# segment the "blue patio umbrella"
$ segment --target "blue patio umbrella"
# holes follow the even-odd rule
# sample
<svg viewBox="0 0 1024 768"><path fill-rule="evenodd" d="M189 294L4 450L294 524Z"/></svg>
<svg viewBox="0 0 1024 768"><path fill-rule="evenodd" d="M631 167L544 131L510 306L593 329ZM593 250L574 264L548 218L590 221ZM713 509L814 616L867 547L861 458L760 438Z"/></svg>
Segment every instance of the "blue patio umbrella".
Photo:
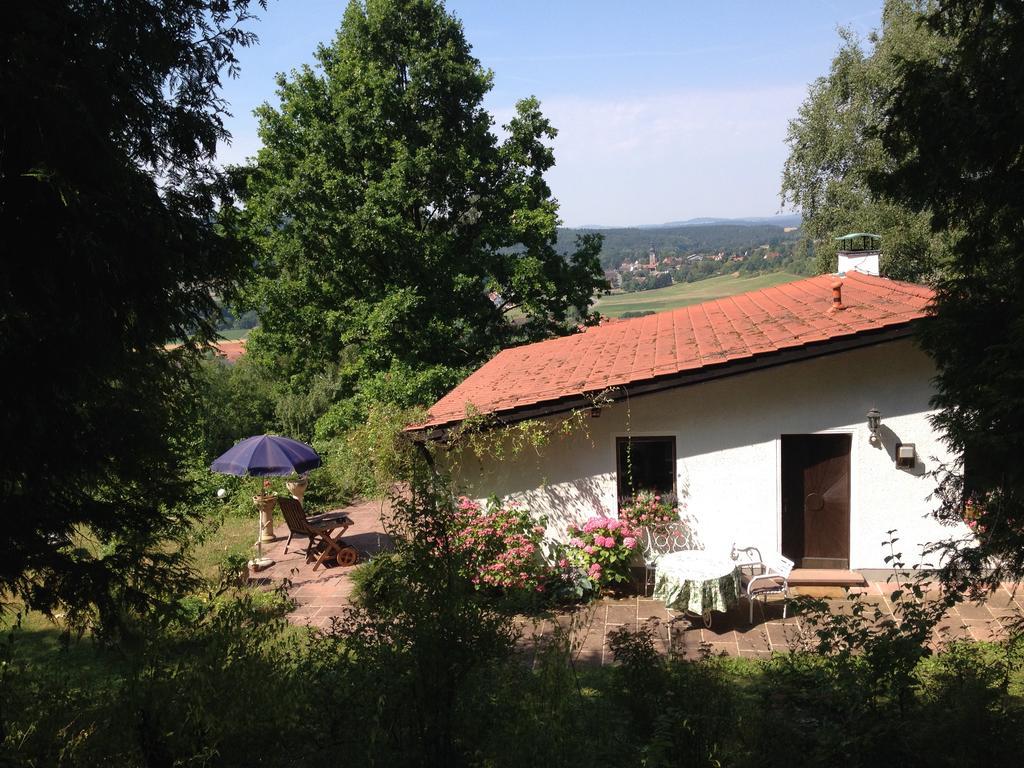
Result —
<svg viewBox="0 0 1024 768"><path fill-rule="evenodd" d="M321 465L321 458L309 445L289 438L275 435L258 435L240 441L211 464L211 470L219 473L240 476L284 476L304 473ZM263 525L260 521L260 534L257 539L257 557L252 563L257 570L273 565L274 561L262 557Z"/></svg>
<svg viewBox="0 0 1024 768"><path fill-rule="evenodd" d="M219 473L240 476L284 476L304 473L321 465L321 458L310 445L288 438L275 435L259 435L242 440L215 460L211 465L211 470Z"/></svg>

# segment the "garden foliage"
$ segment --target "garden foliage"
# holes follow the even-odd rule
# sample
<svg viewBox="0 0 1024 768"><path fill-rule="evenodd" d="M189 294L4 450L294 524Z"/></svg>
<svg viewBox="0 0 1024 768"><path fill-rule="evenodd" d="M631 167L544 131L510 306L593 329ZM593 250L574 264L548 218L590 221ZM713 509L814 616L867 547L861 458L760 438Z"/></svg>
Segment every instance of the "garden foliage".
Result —
<svg viewBox="0 0 1024 768"><path fill-rule="evenodd" d="M111 624L124 612L166 602L189 576L178 554L192 516L187 506L175 504L193 491L183 480L196 401L196 363L206 343L214 339L219 297L232 294L247 261L215 225L216 211L233 204L228 185L215 161L217 143L227 139L221 81L238 73L237 49L253 44L250 0L182 0L173 3L51 0L8 5L0 33L0 219L10 260L0 276L0 368L7 373L0 408L0 498L6 528L0 551L0 589L46 610L70 610L86 621L93 612Z"/></svg>
<svg viewBox="0 0 1024 768"><path fill-rule="evenodd" d="M886 119L879 134L884 148L900 161L888 172L872 174L872 187L913 207L933 210L932 229L951 238L952 260L937 282L933 320L923 328L922 345L937 366L935 406L940 410L933 421L962 462L942 469L941 518L959 523L967 500L983 510L985 531L975 542L955 542L946 553L946 577L961 586L968 582L987 587L1024 575L1024 425L1021 379L1024 364L1024 198L1019 192L1024 186L1024 14L1018 2L947 0L927 5L919 26L943 42L943 57L898 56L895 85L884 103Z"/></svg>
<svg viewBox="0 0 1024 768"><path fill-rule="evenodd" d="M574 525L569 527L569 545L565 550L568 561L584 570L589 578L601 586L627 583L630 578L629 568L637 549L639 532L620 519L597 516L589 519L582 526Z"/></svg>
<svg viewBox="0 0 1024 768"><path fill-rule="evenodd" d="M374 399L366 390L386 392L385 401L406 407L431 402L503 346L565 333L593 316L589 306L594 292L605 285L598 259L600 236L583 234L569 254L556 249L557 205L544 176L555 164L550 142L556 134L534 98L520 100L499 137L483 102L494 80L473 55L460 23L436 0L374 0L349 3L335 38L315 51L315 64L278 76L278 102L257 109L262 145L251 164L235 171L245 210L228 210L225 219L249 247L259 276L250 285L246 304L260 310L261 327L252 333L250 349L293 394L303 395L326 370L332 378L333 429L356 425Z"/></svg>

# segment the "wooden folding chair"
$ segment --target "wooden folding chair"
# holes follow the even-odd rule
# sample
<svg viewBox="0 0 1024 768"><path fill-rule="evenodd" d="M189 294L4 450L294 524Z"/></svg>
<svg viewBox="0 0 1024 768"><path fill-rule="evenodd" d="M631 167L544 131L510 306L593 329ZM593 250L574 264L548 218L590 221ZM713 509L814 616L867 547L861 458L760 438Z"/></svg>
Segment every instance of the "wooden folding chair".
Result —
<svg viewBox="0 0 1024 768"><path fill-rule="evenodd" d="M352 566L358 561L358 551L353 547L343 542L342 537L353 522L349 516L343 512L332 512L306 517L301 504L296 498L281 497L278 502L290 533L284 552L287 552L294 535L307 536L306 559L309 563L315 558L314 571L324 562L333 558L341 566Z"/></svg>

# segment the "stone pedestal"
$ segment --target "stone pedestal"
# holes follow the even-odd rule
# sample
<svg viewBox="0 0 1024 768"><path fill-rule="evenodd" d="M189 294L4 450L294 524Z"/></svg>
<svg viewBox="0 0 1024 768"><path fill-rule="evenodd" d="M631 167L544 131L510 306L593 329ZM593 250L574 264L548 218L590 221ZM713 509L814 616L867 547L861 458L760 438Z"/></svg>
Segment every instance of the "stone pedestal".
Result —
<svg viewBox="0 0 1024 768"><path fill-rule="evenodd" d="M260 536L260 542L271 542L276 539L274 532L273 511L277 504L277 495L264 495L262 496L254 496L253 501L259 511L260 520L259 524Z"/></svg>

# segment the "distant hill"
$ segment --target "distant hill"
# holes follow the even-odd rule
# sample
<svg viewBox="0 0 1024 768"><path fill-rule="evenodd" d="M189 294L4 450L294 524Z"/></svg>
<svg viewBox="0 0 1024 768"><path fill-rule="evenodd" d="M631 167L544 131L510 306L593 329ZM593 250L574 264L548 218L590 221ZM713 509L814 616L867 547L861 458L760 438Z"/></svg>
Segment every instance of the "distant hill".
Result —
<svg viewBox="0 0 1024 768"><path fill-rule="evenodd" d="M686 223L653 227L613 228L559 228L557 247L561 252L571 252L577 235L599 232L604 235L604 245L601 256L603 268L618 267L624 260L645 259L652 245L660 256L684 256L694 253L741 253L764 244L775 250L784 244L795 242L799 236L797 232L785 232L784 228L794 224L758 223L754 221L739 223L731 220L711 223Z"/></svg>
<svg viewBox="0 0 1024 768"><path fill-rule="evenodd" d="M598 230L602 231L617 229L653 229L700 226L723 224L752 225L768 224L780 227L799 227L802 222L801 214L784 214L774 216L760 217L723 218L713 217L696 218L657 224L645 224L628 227L616 227L593 224L586 224L571 229L594 231Z"/></svg>
<svg viewBox="0 0 1024 768"><path fill-rule="evenodd" d="M650 226L644 228L676 227L695 226L719 224L756 225L767 224L782 227L799 227L803 221L799 214L789 214L765 217L729 218L698 218Z"/></svg>

